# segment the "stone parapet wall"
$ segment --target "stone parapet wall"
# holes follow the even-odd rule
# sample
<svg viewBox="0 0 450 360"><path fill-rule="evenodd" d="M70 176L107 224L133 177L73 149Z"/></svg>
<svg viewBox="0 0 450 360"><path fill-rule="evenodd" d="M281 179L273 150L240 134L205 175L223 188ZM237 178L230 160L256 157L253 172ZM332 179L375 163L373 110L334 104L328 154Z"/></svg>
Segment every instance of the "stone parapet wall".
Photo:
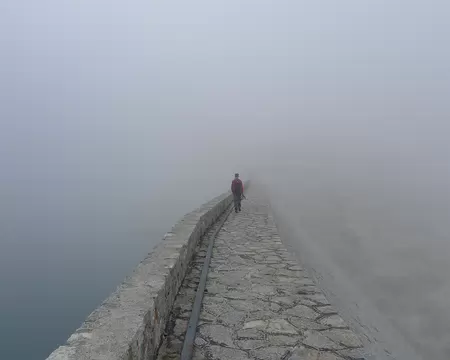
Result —
<svg viewBox="0 0 450 360"><path fill-rule="evenodd" d="M50 355L46 360L146 360L155 358L171 310L178 291L185 276L188 265L192 258L197 244L206 231L230 205L233 199L231 193L227 192L205 204L198 209L187 214L165 235L163 239L136 268L132 274L95 310L88 317L79 329L72 334L65 345L61 346Z"/></svg>

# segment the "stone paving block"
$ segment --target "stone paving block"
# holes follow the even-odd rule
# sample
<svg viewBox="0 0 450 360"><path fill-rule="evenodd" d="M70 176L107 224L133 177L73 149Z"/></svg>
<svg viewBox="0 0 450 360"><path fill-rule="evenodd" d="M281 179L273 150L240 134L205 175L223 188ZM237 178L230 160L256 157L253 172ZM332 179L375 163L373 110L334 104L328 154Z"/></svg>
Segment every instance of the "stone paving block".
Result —
<svg viewBox="0 0 450 360"><path fill-rule="evenodd" d="M302 304L299 304L295 306L284 311L283 313L289 315L300 317L312 320L315 320L319 315L316 311L312 309L312 308Z"/></svg>
<svg viewBox="0 0 450 360"><path fill-rule="evenodd" d="M324 325L327 325L331 327L338 328L345 328L348 326L344 320L338 315L330 315L332 316L327 316L319 320L320 323Z"/></svg>
<svg viewBox="0 0 450 360"><path fill-rule="evenodd" d="M304 338L302 342L305 346L319 350L339 350L344 347L338 344L337 344L328 338L320 332L315 330L308 330L304 332Z"/></svg>
<svg viewBox="0 0 450 360"><path fill-rule="evenodd" d="M306 348L301 346L296 349L293 352L287 359L290 360L343 360L345 359L333 353L315 350L315 349Z"/></svg>
<svg viewBox="0 0 450 360"><path fill-rule="evenodd" d="M270 335L266 337L266 342L272 346L295 346L300 340L300 338L296 336L295 337L282 335Z"/></svg>
<svg viewBox="0 0 450 360"><path fill-rule="evenodd" d="M334 307L326 305L327 306L319 306L315 307L315 310L319 313L325 315L330 315L337 314L337 310Z"/></svg>
<svg viewBox="0 0 450 360"><path fill-rule="evenodd" d="M305 318L297 317L292 316L294 317L289 317L289 322L294 325L297 329L304 331L309 330L307 329L318 330L325 330L330 328L326 326L318 323L316 321Z"/></svg>
<svg viewBox="0 0 450 360"><path fill-rule="evenodd" d="M289 348L283 347L265 347L267 348L262 348L257 350L253 350L249 353L253 356L254 359L269 360L277 360L281 359L286 356L285 355L289 353Z"/></svg>
<svg viewBox="0 0 450 360"><path fill-rule="evenodd" d="M262 331L258 331L258 329L254 328L246 328L248 329L237 330L237 338L240 339L263 339L266 337L264 333Z"/></svg>
<svg viewBox="0 0 450 360"><path fill-rule="evenodd" d="M300 265L286 249L282 243L273 220L264 201L248 194L249 201L245 205L242 212L231 214L216 238L195 343L194 359L200 360L225 359L248 359L261 360L265 359L302 360L349 360L357 350L362 350L362 343L356 334L352 332ZM178 309L179 315L174 327L179 339L183 337L177 331L185 324L181 314L189 312L189 306L185 305L185 300L192 297L190 286L196 283L195 275L189 275Z"/></svg>
<svg viewBox="0 0 450 360"><path fill-rule="evenodd" d="M287 320L283 319L271 319L267 321L267 327L265 330L265 332L272 334L297 335L298 335L298 332L296 328L290 324Z"/></svg>
<svg viewBox="0 0 450 360"><path fill-rule="evenodd" d="M341 344L345 347L356 348L362 347L362 343L360 339L355 335L355 333L349 330L341 329L331 329L333 330L328 330L321 332L324 336L326 336L332 340L336 343Z"/></svg>
<svg viewBox="0 0 450 360"><path fill-rule="evenodd" d="M197 337L200 337L207 342L218 345L228 347L232 347L234 346L232 337L233 333L232 329L231 329L223 325L205 324L198 327L198 333Z"/></svg>
<svg viewBox="0 0 450 360"><path fill-rule="evenodd" d="M267 340L249 339L247 340L241 340L237 341L237 344L239 348L245 351L246 350L253 350L265 347L266 346L267 346Z"/></svg>
<svg viewBox="0 0 450 360"><path fill-rule="evenodd" d="M218 346L213 345L213 346L208 347L206 351L207 357L207 359L220 360L244 360L251 359L247 354L247 353L241 350L237 349L229 348Z"/></svg>

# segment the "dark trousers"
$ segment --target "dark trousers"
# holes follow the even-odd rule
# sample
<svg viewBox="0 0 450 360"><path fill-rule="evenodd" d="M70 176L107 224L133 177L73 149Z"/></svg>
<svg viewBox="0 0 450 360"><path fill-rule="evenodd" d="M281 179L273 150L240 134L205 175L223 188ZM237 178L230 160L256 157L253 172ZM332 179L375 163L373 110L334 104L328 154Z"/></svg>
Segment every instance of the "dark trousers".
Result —
<svg viewBox="0 0 450 360"><path fill-rule="evenodd" d="M242 195L240 194L233 194L234 196L234 206L236 211L241 210L241 199Z"/></svg>

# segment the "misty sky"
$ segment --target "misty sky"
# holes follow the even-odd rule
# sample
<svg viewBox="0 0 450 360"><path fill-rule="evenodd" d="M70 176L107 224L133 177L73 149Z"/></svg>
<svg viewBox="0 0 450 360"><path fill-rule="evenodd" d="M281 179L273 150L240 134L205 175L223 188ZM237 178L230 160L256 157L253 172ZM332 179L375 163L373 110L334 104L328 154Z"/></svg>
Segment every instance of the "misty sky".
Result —
<svg viewBox="0 0 450 360"><path fill-rule="evenodd" d="M9 317L4 329L12 339L22 333L23 328L47 320L57 303L59 314L66 314L64 285L75 293L107 283L92 299L87 299L78 313L41 340L43 353L71 332L87 314L181 215L228 188L233 172L240 171L244 177L277 169L280 177L288 176L290 160L301 158L303 162L337 167L357 163L369 164L373 172L403 167L426 184L445 186L449 180L450 50L450 5L443 1L298 1L121 1L2 0L0 6L0 286L4 295L0 307ZM25 323L17 320L24 305L35 302L33 313L43 315ZM40 307L47 295L55 299L54 303Z"/></svg>
<svg viewBox="0 0 450 360"><path fill-rule="evenodd" d="M30 171L36 166L54 173L57 166L98 175L124 167L133 170L142 166L152 169L176 165L211 147L219 154L230 150L230 139L246 146L256 143L264 147L279 141L323 143L338 136L343 143L370 143L371 147L381 145L397 148L431 145L437 148L444 146L448 108L450 48L447 44L449 6L441 2L403 1L320 1L316 2L294 1L207 1L150 3L138 2L127 4L117 1L59 1L19 2L4 1L1 6L1 38L2 154L6 154L7 168L19 173Z"/></svg>

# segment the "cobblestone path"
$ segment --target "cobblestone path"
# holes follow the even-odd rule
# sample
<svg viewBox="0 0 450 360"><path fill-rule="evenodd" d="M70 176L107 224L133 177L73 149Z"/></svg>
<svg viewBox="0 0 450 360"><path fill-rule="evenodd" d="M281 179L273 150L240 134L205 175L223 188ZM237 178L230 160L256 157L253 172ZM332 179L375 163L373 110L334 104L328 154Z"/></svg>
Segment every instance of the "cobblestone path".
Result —
<svg viewBox="0 0 450 360"><path fill-rule="evenodd" d="M232 212L216 238L195 342L194 359L240 359L333 360L364 359L361 341L348 327L299 264L288 252L282 243L265 202L249 194L249 200L244 202L241 214ZM179 359L204 257L209 240L208 235L198 247L198 251L176 300L165 339L159 353L159 360Z"/></svg>

